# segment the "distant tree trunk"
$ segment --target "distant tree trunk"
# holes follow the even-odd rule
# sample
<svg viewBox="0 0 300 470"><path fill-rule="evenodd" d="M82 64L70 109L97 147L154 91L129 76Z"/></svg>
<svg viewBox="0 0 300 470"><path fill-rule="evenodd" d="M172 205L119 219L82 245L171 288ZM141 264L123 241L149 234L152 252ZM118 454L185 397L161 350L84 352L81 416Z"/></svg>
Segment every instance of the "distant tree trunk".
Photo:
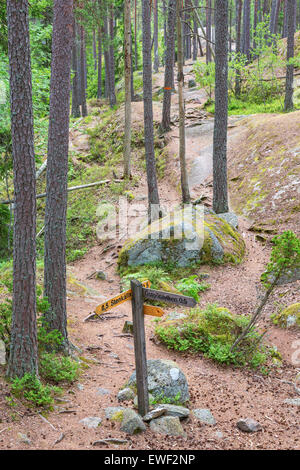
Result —
<svg viewBox="0 0 300 470"><path fill-rule="evenodd" d="M227 39L228 35L228 0L215 0L215 6L216 10L215 39L215 112L213 144L213 210L217 213L221 213L228 212L227 168L227 132L228 110L228 43Z"/></svg>
<svg viewBox="0 0 300 470"><path fill-rule="evenodd" d="M78 51L77 40L75 22L74 20L73 46L72 47L72 68L73 72L72 89L72 115L75 119L76 118L80 117L81 113L80 112L80 102L79 98L80 90L80 86L78 70L78 62L77 49Z"/></svg>
<svg viewBox="0 0 300 470"><path fill-rule="evenodd" d="M133 0L135 1L135 6L134 25L135 31L134 29L135 53L135 71L139 70L138 69L138 59L137 42L137 0Z"/></svg>
<svg viewBox="0 0 300 470"><path fill-rule="evenodd" d="M242 8L242 0L237 0L236 3L236 17L237 15L236 22L236 53L239 55L241 52L241 30ZM240 97L241 91L241 74L239 69L236 70L235 81L235 93L236 97Z"/></svg>
<svg viewBox="0 0 300 470"><path fill-rule="evenodd" d="M197 60L198 50L198 27L197 18L194 12L193 17L193 61L195 61ZM195 8L198 8L199 4L199 0L195 0Z"/></svg>
<svg viewBox="0 0 300 470"><path fill-rule="evenodd" d="M247 61L250 62L251 56L250 41L251 19L251 0L244 0L244 10L243 31L243 52L246 56L247 57Z"/></svg>
<svg viewBox="0 0 300 470"><path fill-rule="evenodd" d="M165 71L164 86L164 90L163 107L161 127L162 131L166 132L170 130L171 99L174 77L174 64L175 42L175 34L176 12L176 0L169 0L168 7L168 20L167 33L166 56Z"/></svg>
<svg viewBox="0 0 300 470"><path fill-rule="evenodd" d="M288 2L285 0L284 3L284 17L283 28L283 32L282 37L285 38L287 37L287 32L288 28L287 27L288 17L287 12L288 6Z"/></svg>
<svg viewBox="0 0 300 470"><path fill-rule="evenodd" d="M259 1L257 0L255 0L254 5L254 13L253 30L253 49L256 49L257 44L256 43L256 32L258 20L258 13Z"/></svg>
<svg viewBox="0 0 300 470"><path fill-rule="evenodd" d="M177 59L178 75L178 93L179 115L179 151L181 174L182 203L190 203L190 197L188 180L186 164L186 155L185 148L186 150L185 139L185 117L184 92L183 56L183 40L182 36L181 15L181 0L177 0L177 7L176 11L177 21L177 53L178 61Z"/></svg>
<svg viewBox="0 0 300 470"><path fill-rule="evenodd" d="M154 72L158 74L159 64L158 43L158 0L153 0L153 5L154 25Z"/></svg>
<svg viewBox="0 0 300 470"><path fill-rule="evenodd" d="M97 47L96 36L96 32L97 31L93 30L93 50L94 66L94 70L97 71Z"/></svg>
<svg viewBox="0 0 300 470"><path fill-rule="evenodd" d="M69 115L71 62L73 31L73 0L54 0L54 8L50 96L50 105L47 166L47 191L45 215L45 243L44 266L44 292L51 306L44 316L49 330L59 330L64 340L63 349L68 352L67 318L66 305L66 222L67 200L68 162L69 134Z"/></svg>
<svg viewBox="0 0 300 470"><path fill-rule="evenodd" d="M38 374L37 338L36 323L36 224L36 201L34 141L32 99L32 89L29 30L28 0L7 0L7 7L8 47L10 78L10 94L11 116L12 148L14 175L14 228L13 251L13 303L10 350L7 373L8 377L22 377L25 373Z"/></svg>
<svg viewBox="0 0 300 470"><path fill-rule="evenodd" d="M161 213L159 206L159 198L156 171L156 164L154 150L153 110L152 95L152 74L151 51L151 21L150 4L149 0L142 0L142 15L143 37L143 89L144 111L144 130L145 150L146 164L148 193L148 205L149 203L148 216L149 222L157 219L160 217Z"/></svg>
<svg viewBox="0 0 300 470"><path fill-rule="evenodd" d="M84 27L80 25L80 81L81 109L81 116L86 117L88 113L87 114L86 93L86 88L85 84L86 80L86 74L85 53L85 34Z"/></svg>
<svg viewBox="0 0 300 470"><path fill-rule="evenodd" d="M107 8L103 16L102 38L104 39L102 40L104 52L105 68L105 98L109 99L110 95L110 88L111 84L110 71L109 50L108 44L109 40L108 35L108 27Z"/></svg>
<svg viewBox="0 0 300 470"><path fill-rule="evenodd" d="M294 65L288 62L294 57L294 45L295 23L295 17L296 11L295 4L295 0L287 0L287 31L288 35L287 40L287 61L286 76L285 95L285 99L284 110L289 111L293 109L293 83Z"/></svg>
<svg viewBox="0 0 300 470"><path fill-rule="evenodd" d="M211 29L212 25L212 19L211 4L211 0L206 0L206 40L207 38L206 45L206 62L207 64L212 61L212 57L211 50L210 42L212 39Z"/></svg>
<svg viewBox="0 0 300 470"><path fill-rule="evenodd" d="M109 8L110 12L109 17L109 34L110 38L109 57L110 80L110 106L112 107L116 104L115 83L115 70L114 47L114 6L112 2Z"/></svg>
<svg viewBox="0 0 300 470"><path fill-rule="evenodd" d="M131 174L130 164L131 154L131 91L132 87L131 82L131 76L132 58L131 51L132 47L131 36L131 0L125 0L124 7L124 47L125 85L125 122L124 145L124 177L129 178Z"/></svg>
<svg viewBox="0 0 300 470"><path fill-rule="evenodd" d="M98 73L97 92L97 97L99 100L102 96L102 39L101 28L99 27L97 36L98 38Z"/></svg>

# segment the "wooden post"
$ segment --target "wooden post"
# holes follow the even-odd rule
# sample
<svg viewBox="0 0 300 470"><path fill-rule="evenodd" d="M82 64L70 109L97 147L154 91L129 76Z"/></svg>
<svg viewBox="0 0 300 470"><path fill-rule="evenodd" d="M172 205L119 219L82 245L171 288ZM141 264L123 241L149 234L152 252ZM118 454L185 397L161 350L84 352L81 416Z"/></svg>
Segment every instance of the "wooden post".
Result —
<svg viewBox="0 0 300 470"><path fill-rule="evenodd" d="M143 416L148 412L149 408L147 363L144 321L143 304L143 286L138 280L131 280L132 300L132 313L133 323L134 345L135 354L136 372L137 395L138 399L138 411L141 416Z"/></svg>

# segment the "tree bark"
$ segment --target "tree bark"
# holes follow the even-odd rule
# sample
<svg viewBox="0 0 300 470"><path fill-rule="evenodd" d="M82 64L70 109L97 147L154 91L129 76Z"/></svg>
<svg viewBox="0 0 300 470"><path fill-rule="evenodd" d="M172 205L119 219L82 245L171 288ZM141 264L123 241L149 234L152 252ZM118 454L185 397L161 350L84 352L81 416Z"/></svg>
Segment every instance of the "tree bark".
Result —
<svg viewBox="0 0 300 470"><path fill-rule="evenodd" d="M129 178L131 174L130 162L131 158L131 88L132 90L131 82L131 78L132 74L131 71L132 67L131 42L131 0L125 0L124 9L124 38L125 42L124 47L125 56L124 60L125 72L125 122L124 145L124 177Z"/></svg>
<svg viewBox="0 0 300 470"><path fill-rule="evenodd" d="M161 128L164 133L170 130L171 99L171 97L174 79L174 64L175 42L175 35L176 13L176 0L169 0L168 7L168 17L167 34L166 61L165 66L164 89L163 107Z"/></svg>
<svg viewBox="0 0 300 470"><path fill-rule="evenodd" d="M215 4L216 12L216 22L215 26L216 30L215 47L216 56L215 59L215 114L214 125L213 148L213 210L217 213L223 213L228 212L227 166L227 132L228 110L228 43L227 39L228 35L228 0L216 0Z"/></svg>
<svg viewBox="0 0 300 470"><path fill-rule="evenodd" d="M102 40L101 29L99 26L97 35L98 39L98 73L97 92L97 97L99 100L102 96Z"/></svg>
<svg viewBox="0 0 300 470"><path fill-rule="evenodd" d="M148 220L150 222L159 218L161 214L159 206L159 197L157 184L156 167L154 148L153 112L152 93L152 74L151 51L151 19L150 4L149 0L142 0L142 15L143 37L143 90L144 112L144 129L145 151L147 176L148 194Z"/></svg>
<svg viewBox="0 0 300 470"><path fill-rule="evenodd" d="M295 17L296 11L295 4L295 0L287 0L287 35L288 33L287 42L287 57L286 78L285 95L285 99L284 110L289 111L293 109L293 85L294 65L288 62L294 57L294 44L295 22Z"/></svg>
<svg viewBox="0 0 300 470"><path fill-rule="evenodd" d="M242 9L242 0L237 0L236 5L236 13L237 17L236 22L236 53L239 55L241 52L241 31ZM236 97L240 97L241 91L241 74L239 69L236 70L235 83L235 93Z"/></svg>
<svg viewBox="0 0 300 470"><path fill-rule="evenodd" d="M50 106L47 169L47 190L45 217L45 243L44 266L44 292L51 306L44 316L49 330L59 330L63 338L62 348L67 352L68 346L66 300L66 222L67 200L68 164L69 132L69 113L71 60L73 32L73 0L54 0L54 11L52 49L51 79L50 86Z"/></svg>
<svg viewBox="0 0 300 470"><path fill-rule="evenodd" d="M110 106L112 107L116 104L115 83L115 70L114 47L114 6L112 2L109 8L109 33L110 39L109 54L109 58L110 80Z"/></svg>
<svg viewBox="0 0 300 470"><path fill-rule="evenodd" d="M80 29L80 84L81 106L81 116L86 117L88 113L87 111L86 96L86 88L85 84L86 80L86 75L85 54L85 33L84 28L81 24Z"/></svg>
<svg viewBox="0 0 300 470"><path fill-rule="evenodd" d="M36 190L32 98L32 88L28 8L28 0L7 0L8 47L10 78L10 94L11 116L12 148L14 179L14 196L15 202L14 225L13 258L13 303L10 350L7 373L8 377L22 377L25 373L38 374L37 338L36 323L36 224L36 205L35 194Z"/></svg>
<svg viewBox="0 0 300 470"><path fill-rule="evenodd" d="M73 73L72 88L72 115L75 119L81 116L80 107L79 97L80 91L80 87L78 71L78 59L77 52L78 48L77 43L77 37L76 33L75 20L74 23L73 41L72 54L72 69Z"/></svg>
<svg viewBox="0 0 300 470"><path fill-rule="evenodd" d="M153 5L154 25L154 72L158 74L159 64L158 43L158 0L153 0Z"/></svg>
<svg viewBox="0 0 300 470"><path fill-rule="evenodd" d="M206 39L207 37L206 46L206 62L207 64L212 61L211 46L211 41L212 37L211 30L211 23L212 19L211 8L211 0L206 0Z"/></svg>
<svg viewBox="0 0 300 470"><path fill-rule="evenodd" d="M188 179L186 164L186 155L185 132L185 115L184 92L184 84L183 61L183 40L182 36L181 13L181 0L177 0L176 17L177 15L177 51L178 83L178 93L179 115L179 153L181 173L181 179L182 201L184 204L188 204L190 201L190 197Z"/></svg>

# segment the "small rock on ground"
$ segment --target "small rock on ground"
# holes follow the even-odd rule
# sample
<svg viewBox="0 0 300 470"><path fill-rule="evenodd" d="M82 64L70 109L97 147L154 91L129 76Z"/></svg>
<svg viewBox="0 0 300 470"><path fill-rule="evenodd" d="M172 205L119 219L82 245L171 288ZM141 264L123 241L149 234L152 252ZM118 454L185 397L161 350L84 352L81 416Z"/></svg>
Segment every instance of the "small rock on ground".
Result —
<svg viewBox="0 0 300 470"><path fill-rule="evenodd" d="M179 418L174 416L164 416L152 420L150 423L150 428L153 432L173 436L179 436L186 437L186 434L181 426Z"/></svg>
<svg viewBox="0 0 300 470"><path fill-rule="evenodd" d="M90 429L94 428L95 429L101 424L102 420L100 417L87 417L79 421L84 426L85 426Z"/></svg>
<svg viewBox="0 0 300 470"><path fill-rule="evenodd" d="M255 432L262 430L262 427L258 422L251 418L245 418L247 419L242 419L237 422L237 427L241 430L248 433Z"/></svg>
<svg viewBox="0 0 300 470"><path fill-rule="evenodd" d="M209 409L194 409L193 412L194 416L203 424L214 425L216 424L216 421L211 412Z"/></svg>

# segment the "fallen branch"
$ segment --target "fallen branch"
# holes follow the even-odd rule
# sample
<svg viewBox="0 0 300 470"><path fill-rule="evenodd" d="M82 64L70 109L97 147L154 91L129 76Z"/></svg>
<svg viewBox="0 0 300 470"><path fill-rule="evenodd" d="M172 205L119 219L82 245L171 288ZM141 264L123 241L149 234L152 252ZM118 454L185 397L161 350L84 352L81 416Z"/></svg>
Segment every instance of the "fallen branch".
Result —
<svg viewBox="0 0 300 470"><path fill-rule="evenodd" d="M66 190L69 192L82 189L98 186L109 183L112 181L110 180L102 180L104 181L100 181L88 184L77 186L71 187ZM14 203L14 200L8 200L4 201L0 201L0 204L10 204ZM47 193L44 193L36 195L36 199L38 199L43 198L47 196ZM113 181L118 183L122 181L123 180L117 179L116 179Z"/></svg>

